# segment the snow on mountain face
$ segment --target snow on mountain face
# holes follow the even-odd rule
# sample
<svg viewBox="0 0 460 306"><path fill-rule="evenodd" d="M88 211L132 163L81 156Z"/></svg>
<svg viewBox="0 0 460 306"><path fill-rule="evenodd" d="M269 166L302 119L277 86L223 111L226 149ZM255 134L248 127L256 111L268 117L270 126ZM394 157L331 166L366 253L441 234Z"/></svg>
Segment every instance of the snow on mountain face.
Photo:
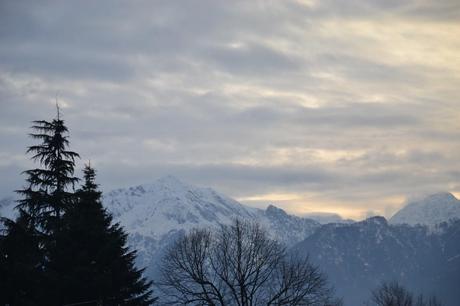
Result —
<svg viewBox="0 0 460 306"><path fill-rule="evenodd" d="M196 227L213 226L220 224L227 224L237 217L246 219L255 217L256 211L245 207L236 201L207 188L197 188L184 183L173 177L169 176L160 179L155 184L145 185L112 191L104 196L104 204L112 213L116 221L120 222L129 233L136 233L154 238L158 238L171 231L186 230Z"/></svg>
<svg viewBox="0 0 460 306"><path fill-rule="evenodd" d="M282 209L270 206L265 210L258 209L245 206L238 202L209 188L198 188L182 182L171 176L165 176L154 183L139 186L114 190L103 195L103 204L113 216L114 222L120 223L129 235L130 248L138 250L138 264L143 267L148 267L162 255L162 250L178 237L193 228L214 227L230 223L236 218L259 222L269 233L272 237L289 246L302 240L314 232L321 225L315 221L286 214ZM13 198L6 198L0 201L0 216L14 218L16 204Z"/></svg>
<svg viewBox="0 0 460 306"><path fill-rule="evenodd" d="M450 193L438 193L429 196L419 201L415 201L408 204L391 217L389 221L393 224L406 224L413 225L417 224L426 225L430 227L436 227L434 225L454 219L460 219L460 201L457 199Z"/></svg>
<svg viewBox="0 0 460 306"><path fill-rule="evenodd" d="M287 245L292 245L304 239L312 234L316 229L320 227L320 223L313 220L290 215L283 210L272 205L269 205L265 211L262 211L258 219L259 222L266 226L266 227L275 239Z"/></svg>
<svg viewBox="0 0 460 306"><path fill-rule="evenodd" d="M259 222L269 233L272 237L289 246L295 244L314 232L320 225L317 221L288 215L281 209L269 205L266 211L245 206L236 201L209 188L198 188L182 182L174 177L168 176L158 180L153 184L115 190L104 195L103 204L113 215L115 222L119 222L129 234L129 242L131 247L138 250L138 262L140 266L148 266L147 273L153 275L152 263L157 262L163 251L173 240L193 228L214 227L230 223L236 218Z"/></svg>

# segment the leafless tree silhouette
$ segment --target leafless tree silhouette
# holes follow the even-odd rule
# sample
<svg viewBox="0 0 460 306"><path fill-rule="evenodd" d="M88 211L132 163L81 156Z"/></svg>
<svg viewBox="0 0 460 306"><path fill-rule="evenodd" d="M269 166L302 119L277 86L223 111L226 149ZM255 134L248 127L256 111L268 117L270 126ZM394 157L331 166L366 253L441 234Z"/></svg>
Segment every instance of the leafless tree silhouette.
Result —
<svg viewBox="0 0 460 306"><path fill-rule="evenodd" d="M266 232L256 223L235 220L231 225L226 225L214 231L207 229L193 230L175 243L168 251L162 262L161 279L158 285L164 294L163 303L190 305L236 305L241 306L264 305L336 305L341 303L333 298L333 293L328 285L324 275L306 259L300 259L288 255L283 247L275 241L269 238Z"/></svg>
<svg viewBox="0 0 460 306"><path fill-rule="evenodd" d="M439 306L443 305L433 296L426 299L422 294L416 297L409 291L404 287L394 280L393 282L386 282L382 283L382 285L372 292L371 304L378 306Z"/></svg>

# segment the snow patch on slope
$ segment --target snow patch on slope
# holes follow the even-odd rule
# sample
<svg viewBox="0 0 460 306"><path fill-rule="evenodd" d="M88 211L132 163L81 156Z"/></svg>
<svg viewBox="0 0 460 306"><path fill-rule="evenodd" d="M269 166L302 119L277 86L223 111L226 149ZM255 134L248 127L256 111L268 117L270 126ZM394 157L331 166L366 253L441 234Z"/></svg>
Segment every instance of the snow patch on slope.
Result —
<svg viewBox="0 0 460 306"><path fill-rule="evenodd" d="M178 237L193 228L211 228L230 223L236 218L259 222L274 239L289 246L300 241L310 235L321 225L317 222L309 219L289 215L281 209L271 206L264 210L248 207L210 188L199 188L183 182L172 176L162 178L151 184L115 190L106 194L103 199L104 206L113 214L115 222L119 222L129 234L129 242L131 247L138 250L138 265L150 267L157 260L167 246Z"/></svg>
<svg viewBox="0 0 460 306"><path fill-rule="evenodd" d="M414 225L419 224L428 226L432 228L438 224L443 222L447 222L454 219L460 219L460 201L455 196L450 193L445 192L443 193L437 193L417 201L413 201L409 203L389 219L390 223L395 224L405 224Z"/></svg>

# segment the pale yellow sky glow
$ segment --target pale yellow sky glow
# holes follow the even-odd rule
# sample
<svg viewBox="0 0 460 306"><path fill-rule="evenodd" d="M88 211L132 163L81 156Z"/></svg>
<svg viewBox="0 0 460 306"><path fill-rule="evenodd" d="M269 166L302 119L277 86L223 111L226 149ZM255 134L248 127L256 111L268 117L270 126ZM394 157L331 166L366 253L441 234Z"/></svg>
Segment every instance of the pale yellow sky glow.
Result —
<svg viewBox="0 0 460 306"><path fill-rule="evenodd" d="M382 208L371 210L368 207L354 206L356 203L341 201L339 202L329 199L322 198L321 194L305 194L293 193L291 194L269 194L238 198L237 200L255 207L265 208L268 203L282 208L290 213L298 215L305 215L311 213L333 213L338 214L344 218L348 218L356 220L360 220L372 215L381 215L388 218L395 212L402 207L406 200L404 197L397 196L379 199L373 204L381 204Z"/></svg>
<svg viewBox="0 0 460 306"><path fill-rule="evenodd" d="M224 2L203 0L195 3L178 1L153 2L147 1L128 7L111 3L95 2L90 14L83 8L68 8L67 3L1 3L0 15L5 31L0 31L0 157L0 193L6 194L21 185L20 173L26 160L23 149L29 144L26 135L30 120L50 117L54 110L55 97L58 93L66 120L73 133L72 142L85 159L90 158L98 165L103 190L152 182L160 176L171 174L193 184L212 187L249 205L264 207L271 203L298 215L310 212L334 212L350 218L360 219L375 213L391 216L409 197L441 191L450 191L460 196L460 7L457 1L308 1L232 1L232 6Z"/></svg>

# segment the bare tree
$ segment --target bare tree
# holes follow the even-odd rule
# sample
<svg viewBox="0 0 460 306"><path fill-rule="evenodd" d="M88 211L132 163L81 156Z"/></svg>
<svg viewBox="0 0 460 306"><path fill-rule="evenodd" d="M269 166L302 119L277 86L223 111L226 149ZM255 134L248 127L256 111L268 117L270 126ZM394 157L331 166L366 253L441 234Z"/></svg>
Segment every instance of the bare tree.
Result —
<svg viewBox="0 0 460 306"><path fill-rule="evenodd" d="M269 238L266 232L256 223L235 220L231 225L224 226L213 232L208 229L193 230L175 243L169 250L163 260L161 271L161 280L157 284L164 294L163 303L190 305L236 305L240 306L267 305L335 305L339 303L332 298L332 291L327 284L325 276L306 259L301 260L293 257L287 257L286 250L275 241Z"/></svg>
<svg viewBox="0 0 460 306"><path fill-rule="evenodd" d="M440 306L442 305L435 296L432 296L427 299L422 295L416 297L409 291L404 287L394 280L393 282L385 282L378 288L372 292L372 297L371 299L372 303L378 306Z"/></svg>

